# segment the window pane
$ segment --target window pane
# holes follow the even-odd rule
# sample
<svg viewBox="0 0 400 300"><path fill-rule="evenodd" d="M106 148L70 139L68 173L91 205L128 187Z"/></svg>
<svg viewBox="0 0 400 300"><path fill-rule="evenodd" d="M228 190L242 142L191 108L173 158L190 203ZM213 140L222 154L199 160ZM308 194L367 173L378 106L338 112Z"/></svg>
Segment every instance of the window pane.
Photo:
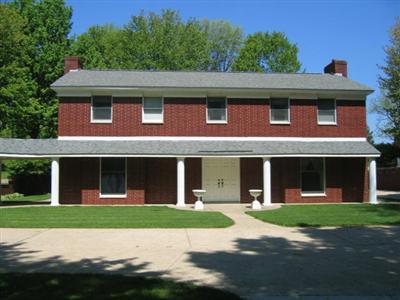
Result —
<svg viewBox="0 0 400 300"><path fill-rule="evenodd" d="M143 103L143 111L144 115L143 117L143 121L148 122L162 122L163 120L163 103L162 98L151 98L145 97Z"/></svg>
<svg viewBox="0 0 400 300"><path fill-rule="evenodd" d="M226 109L208 109L208 120L217 121L226 121Z"/></svg>
<svg viewBox="0 0 400 300"><path fill-rule="evenodd" d="M224 98L208 98L207 101L207 117L209 121L226 121L226 99Z"/></svg>
<svg viewBox="0 0 400 300"><path fill-rule="evenodd" d="M226 107L226 99L224 98L208 98L207 101L207 108L210 109L225 109Z"/></svg>
<svg viewBox="0 0 400 300"><path fill-rule="evenodd" d="M271 121L289 121L289 107L288 100L286 99L272 99L271 102Z"/></svg>
<svg viewBox="0 0 400 300"><path fill-rule="evenodd" d="M335 109L335 104L334 100L318 100L318 122L334 123L336 122Z"/></svg>
<svg viewBox="0 0 400 300"><path fill-rule="evenodd" d="M111 96L93 96L92 103L92 119L95 120L111 120L112 103Z"/></svg>
<svg viewBox="0 0 400 300"><path fill-rule="evenodd" d="M125 178L126 178L125 168L126 158L101 158L101 194L104 195L110 194L111 195L124 195L126 192L126 182Z"/></svg>
<svg viewBox="0 0 400 300"><path fill-rule="evenodd" d="M158 109L162 110L162 98L150 98L146 97L145 99L144 97L144 109Z"/></svg>
<svg viewBox="0 0 400 300"><path fill-rule="evenodd" d="M323 188L322 185L321 174L320 174L316 172L304 172L302 175L302 191L305 192L322 192Z"/></svg>
<svg viewBox="0 0 400 300"><path fill-rule="evenodd" d="M303 158L301 162L301 170L302 170L301 174L302 192L317 193L324 193L324 179L325 173L324 175L323 158Z"/></svg>

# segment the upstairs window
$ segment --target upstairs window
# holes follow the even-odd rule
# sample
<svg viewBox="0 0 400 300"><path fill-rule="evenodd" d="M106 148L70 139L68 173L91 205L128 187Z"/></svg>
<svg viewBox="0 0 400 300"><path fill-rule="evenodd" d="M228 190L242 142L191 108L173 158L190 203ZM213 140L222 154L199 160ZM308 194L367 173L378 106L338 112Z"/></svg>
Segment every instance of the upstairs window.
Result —
<svg viewBox="0 0 400 300"><path fill-rule="evenodd" d="M101 158L100 165L101 163L101 176L100 180L101 184L100 191L100 196L108 198L113 197L126 197L126 158Z"/></svg>
<svg viewBox="0 0 400 300"><path fill-rule="evenodd" d="M270 123L275 124L289 124L290 122L290 103L289 99L271 99L270 102Z"/></svg>
<svg viewBox="0 0 400 300"><path fill-rule="evenodd" d="M112 120L112 97L110 96L92 96L91 118L91 122L98 123L110 123Z"/></svg>
<svg viewBox="0 0 400 300"><path fill-rule="evenodd" d="M327 125L335 125L336 123L336 105L335 100L329 99L320 99L317 101L318 113L318 124Z"/></svg>
<svg viewBox="0 0 400 300"><path fill-rule="evenodd" d="M143 107L142 122L145 123L163 123L163 98L161 97L147 97L143 98Z"/></svg>
<svg viewBox="0 0 400 300"><path fill-rule="evenodd" d="M301 189L302 195L314 195L319 196L324 195L325 191L325 177L324 158L302 158L301 163Z"/></svg>
<svg viewBox="0 0 400 300"><path fill-rule="evenodd" d="M207 101L207 123L227 123L227 102L226 98L208 98Z"/></svg>

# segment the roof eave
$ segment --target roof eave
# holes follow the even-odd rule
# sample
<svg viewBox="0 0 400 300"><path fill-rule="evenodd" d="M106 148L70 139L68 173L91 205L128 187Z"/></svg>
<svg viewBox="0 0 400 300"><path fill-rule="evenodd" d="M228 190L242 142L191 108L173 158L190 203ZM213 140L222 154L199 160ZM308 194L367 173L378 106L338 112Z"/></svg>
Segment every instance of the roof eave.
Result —
<svg viewBox="0 0 400 300"><path fill-rule="evenodd" d="M258 95L262 98L267 98L272 96L275 94L308 94L317 98L320 94L329 94L333 96L340 95L353 95L364 99L367 96L375 91L372 89L356 89L352 90L348 89L309 89L287 88L258 88L224 87L166 87L144 86L133 87L125 86L68 86L56 85L52 84L51 87L60 97L71 94L89 96L95 93L105 93L129 95L137 95L139 96L148 93L153 93L166 94L167 97L169 93L181 93L189 95L192 93L195 96L205 96L215 94L225 94L228 96L238 94Z"/></svg>

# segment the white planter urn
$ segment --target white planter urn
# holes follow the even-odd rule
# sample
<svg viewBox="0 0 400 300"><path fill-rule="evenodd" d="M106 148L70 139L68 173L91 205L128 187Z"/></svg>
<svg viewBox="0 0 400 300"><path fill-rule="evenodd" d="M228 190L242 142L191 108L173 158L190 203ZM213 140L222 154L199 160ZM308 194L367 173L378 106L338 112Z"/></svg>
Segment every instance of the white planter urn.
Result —
<svg viewBox="0 0 400 300"><path fill-rule="evenodd" d="M202 201L202 197L205 195L206 191L206 190L199 189L195 189L191 191L193 192L193 193L198 200L195 203L195 207L194 205L195 210L203 210L204 208L204 203Z"/></svg>
<svg viewBox="0 0 400 300"><path fill-rule="evenodd" d="M250 189L249 192L252 197L254 197L254 199L251 204L251 208L256 210L260 210L262 208L261 203L256 199L261 195L262 191L261 189Z"/></svg>

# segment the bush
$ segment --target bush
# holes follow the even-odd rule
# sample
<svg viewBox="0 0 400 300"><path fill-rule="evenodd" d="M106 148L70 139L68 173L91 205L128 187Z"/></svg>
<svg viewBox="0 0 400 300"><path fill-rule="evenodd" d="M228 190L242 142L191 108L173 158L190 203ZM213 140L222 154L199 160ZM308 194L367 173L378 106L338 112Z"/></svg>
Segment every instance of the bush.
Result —
<svg viewBox="0 0 400 300"><path fill-rule="evenodd" d="M21 198L25 196L24 195L19 193L13 193L11 194L3 195L2 198L4 200L16 200Z"/></svg>
<svg viewBox="0 0 400 300"><path fill-rule="evenodd" d="M43 194L50 192L50 160L10 160L5 162L6 168L10 175L9 177L13 179L13 185L15 191L26 195Z"/></svg>

